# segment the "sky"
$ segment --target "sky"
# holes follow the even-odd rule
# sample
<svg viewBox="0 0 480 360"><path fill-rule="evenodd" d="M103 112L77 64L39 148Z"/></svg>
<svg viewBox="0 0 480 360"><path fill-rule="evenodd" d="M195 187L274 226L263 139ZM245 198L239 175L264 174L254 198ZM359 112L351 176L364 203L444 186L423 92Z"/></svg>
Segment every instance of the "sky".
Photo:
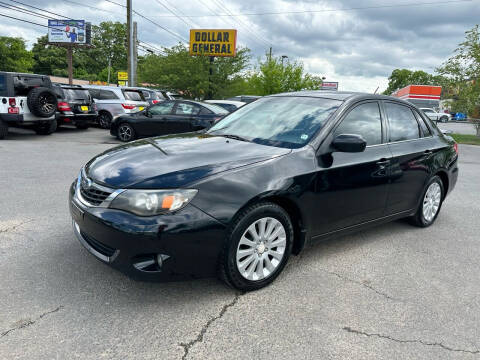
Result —
<svg viewBox="0 0 480 360"><path fill-rule="evenodd" d="M402 0L398 1L376 0L333 0L327 1L297 0L132 0L135 11L155 22L158 26L137 15L133 16L138 25L138 39L158 48L175 45L182 38L189 40L189 28L222 29L238 29L237 44L251 48L254 62L266 54L271 46L274 56L287 55L287 61L301 61L309 73L325 77L327 81L339 81L339 90L374 92L378 86L381 93L387 86L388 77L395 68L403 68L431 72L449 57L464 38L465 32L480 22L480 0ZM95 24L105 21L126 21L125 0L112 0L118 5L106 0L15 0L3 0L2 4L8 3L12 5L24 7L19 2L75 19L84 19ZM0 36L23 37L31 48L37 37L47 34L45 28L0 16ZM47 20L8 9L0 5L0 13L47 25Z"/></svg>

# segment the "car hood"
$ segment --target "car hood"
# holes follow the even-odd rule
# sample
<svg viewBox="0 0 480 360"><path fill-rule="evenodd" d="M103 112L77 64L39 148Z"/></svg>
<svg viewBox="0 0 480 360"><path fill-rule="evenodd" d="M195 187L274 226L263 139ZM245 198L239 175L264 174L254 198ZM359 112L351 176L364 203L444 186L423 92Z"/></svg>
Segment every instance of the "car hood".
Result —
<svg viewBox="0 0 480 360"><path fill-rule="evenodd" d="M288 154L291 150L205 134L192 133L183 135L164 136L136 141L109 150L92 159L85 167L87 176L97 183L114 188L140 188L145 189L168 188L178 188L208 176L228 170Z"/></svg>

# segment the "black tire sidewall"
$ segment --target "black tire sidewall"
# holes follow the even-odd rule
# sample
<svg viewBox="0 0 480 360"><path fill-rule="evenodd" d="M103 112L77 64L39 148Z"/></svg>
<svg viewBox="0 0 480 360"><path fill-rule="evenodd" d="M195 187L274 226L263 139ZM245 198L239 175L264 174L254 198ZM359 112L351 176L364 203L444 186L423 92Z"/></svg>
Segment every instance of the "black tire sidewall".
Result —
<svg viewBox="0 0 480 360"><path fill-rule="evenodd" d="M246 291L255 290L265 287L276 279L282 271L288 261L292 249L294 232L292 223L286 211L276 204L270 203L261 203L250 207L243 211L239 217L234 223L234 225L227 240L226 254L223 264L228 283L240 290ZM252 281L244 278L240 273L236 264L236 253L239 242L243 234L250 225L257 220L264 217L271 217L276 219L282 223L286 232L287 238L287 242L284 257L274 273L267 278L259 281Z"/></svg>
<svg viewBox="0 0 480 360"><path fill-rule="evenodd" d="M125 142L129 142L135 140L135 131L133 127L129 124L124 122L124 123L119 124L117 130L117 137L120 141ZM120 128L123 126L128 126L130 129L132 134L130 139L128 140L122 140L120 137L119 132L120 134Z"/></svg>
<svg viewBox="0 0 480 360"><path fill-rule="evenodd" d="M27 96L27 104L29 109L32 114L39 117L46 118L50 117L54 115L57 109L57 97L54 91L48 88L42 87L39 87L31 89ZM50 113L46 113L41 109L39 101L39 97L46 94L50 95L53 99L54 108Z"/></svg>
<svg viewBox="0 0 480 360"><path fill-rule="evenodd" d="M427 227L433 224L440 213L443 202L444 196L445 196L443 183L441 179L438 175L434 175L429 181L425 187L424 191L422 192L422 196L420 202L420 204L417 215L417 218L422 227ZM433 183L436 182L439 184L441 191L441 198L439 206L437 212L431 221L427 221L424 216L423 213L423 204L426 193L431 184Z"/></svg>
<svg viewBox="0 0 480 360"><path fill-rule="evenodd" d="M98 123L101 128L105 129L109 129L111 125L112 120L112 116L107 112L103 111L98 116ZM102 122L102 117L105 121L106 122Z"/></svg>

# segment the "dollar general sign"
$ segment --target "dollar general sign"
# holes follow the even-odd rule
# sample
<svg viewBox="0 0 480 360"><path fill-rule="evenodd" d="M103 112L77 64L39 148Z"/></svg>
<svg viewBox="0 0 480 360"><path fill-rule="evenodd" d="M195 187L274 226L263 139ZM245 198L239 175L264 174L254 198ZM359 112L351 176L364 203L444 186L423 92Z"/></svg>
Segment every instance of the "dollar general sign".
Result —
<svg viewBox="0 0 480 360"><path fill-rule="evenodd" d="M191 56L209 56L228 57L232 57L236 55L236 42L237 30L231 29L190 29L190 40L189 51Z"/></svg>

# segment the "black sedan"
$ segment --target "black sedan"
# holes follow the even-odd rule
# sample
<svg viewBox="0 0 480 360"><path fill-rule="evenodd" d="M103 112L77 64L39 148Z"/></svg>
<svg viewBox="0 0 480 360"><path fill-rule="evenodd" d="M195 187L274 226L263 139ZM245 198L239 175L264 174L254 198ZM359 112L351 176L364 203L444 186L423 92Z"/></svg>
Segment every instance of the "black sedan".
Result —
<svg viewBox="0 0 480 360"><path fill-rule="evenodd" d="M216 275L240 290L258 289L272 282L284 268L291 253L298 254L307 244L332 236L358 231L366 227L406 217L416 226L427 227L434 223L447 195L455 186L458 174L456 142L443 135L423 113L407 102L386 96L324 91L291 93L265 97L243 107L223 119L203 134L195 133L145 139L111 149L87 163L70 189L70 209L75 233L82 244L98 259L136 278L164 280Z"/></svg>
<svg viewBox="0 0 480 360"><path fill-rule="evenodd" d="M189 132L202 130L209 127L228 113L225 109L215 105L200 102L185 100L169 100L151 106L144 110L133 114L122 115L114 119L111 124L110 133L122 141L127 142L138 138L163 135Z"/></svg>

